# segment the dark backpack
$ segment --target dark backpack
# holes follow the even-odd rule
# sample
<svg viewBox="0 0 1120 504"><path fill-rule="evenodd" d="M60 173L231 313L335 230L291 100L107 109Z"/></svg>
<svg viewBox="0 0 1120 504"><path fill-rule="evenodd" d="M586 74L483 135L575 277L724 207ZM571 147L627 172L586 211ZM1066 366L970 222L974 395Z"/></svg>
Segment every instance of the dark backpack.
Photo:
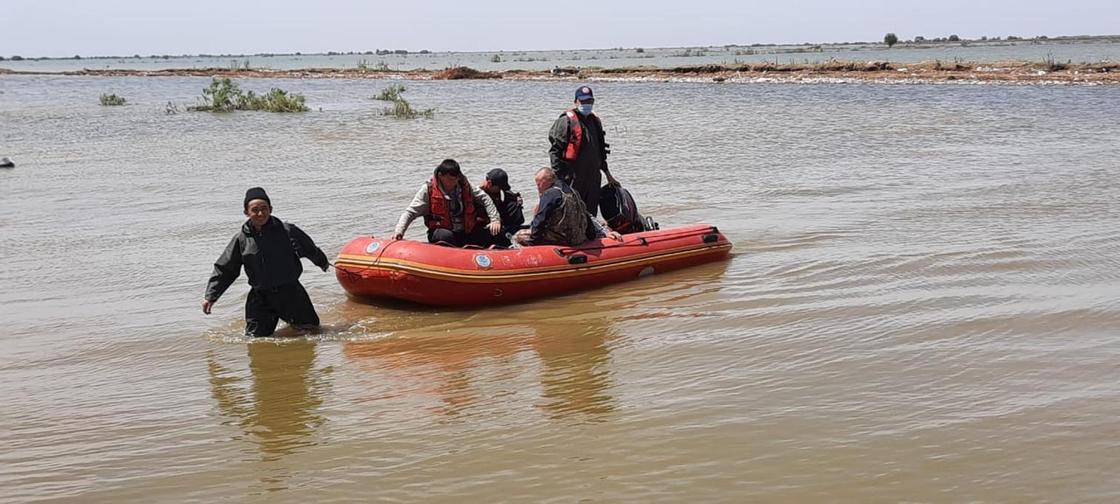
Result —
<svg viewBox="0 0 1120 504"><path fill-rule="evenodd" d="M599 204L601 214L611 229L621 234L627 234L658 229L658 225L651 219L643 217L639 212L633 198L627 189L607 184L601 188Z"/></svg>

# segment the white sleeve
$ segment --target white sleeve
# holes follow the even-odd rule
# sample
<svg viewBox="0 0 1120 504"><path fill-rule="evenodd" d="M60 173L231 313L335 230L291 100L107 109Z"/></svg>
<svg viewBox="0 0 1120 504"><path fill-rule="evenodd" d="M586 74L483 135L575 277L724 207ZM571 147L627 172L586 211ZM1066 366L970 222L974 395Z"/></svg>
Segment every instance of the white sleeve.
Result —
<svg viewBox="0 0 1120 504"><path fill-rule="evenodd" d="M481 202L486 212L490 219L490 222L501 222L500 214L499 213L491 198L483 191L477 187L471 185L472 192L472 196L476 202Z"/></svg>
<svg viewBox="0 0 1120 504"><path fill-rule="evenodd" d="M413 220L421 216L428 215L429 211L429 191L428 184L424 182L418 191L412 201L402 214L401 214L393 234L403 235Z"/></svg>

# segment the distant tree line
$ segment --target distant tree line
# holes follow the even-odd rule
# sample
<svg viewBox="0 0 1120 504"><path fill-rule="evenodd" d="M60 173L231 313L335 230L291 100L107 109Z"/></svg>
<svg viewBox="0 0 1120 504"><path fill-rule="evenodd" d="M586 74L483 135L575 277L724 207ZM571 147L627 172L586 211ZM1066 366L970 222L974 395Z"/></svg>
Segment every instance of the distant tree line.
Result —
<svg viewBox="0 0 1120 504"><path fill-rule="evenodd" d="M973 41L986 42L1006 40L1007 41L1014 41L1033 40L1040 41L1049 40L1048 36L1042 35L1031 38L1026 38L1014 35L1010 35L1003 38L983 36L974 40L962 39L956 34L952 34L946 37L939 37L928 39L923 36L915 36L912 40L906 42L915 44L930 43L953 42L968 42ZM895 33L889 32L883 36L883 43L890 47L901 41Z"/></svg>

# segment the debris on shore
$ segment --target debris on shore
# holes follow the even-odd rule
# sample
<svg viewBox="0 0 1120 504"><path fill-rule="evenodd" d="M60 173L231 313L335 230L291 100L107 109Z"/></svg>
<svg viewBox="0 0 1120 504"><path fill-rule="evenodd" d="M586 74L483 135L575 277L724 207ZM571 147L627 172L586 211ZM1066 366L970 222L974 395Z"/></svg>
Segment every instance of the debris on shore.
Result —
<svg viewBox="0 0 1120 504"><path fill-rule="evenodd" d="M880 82L884 83L945 82L951 81L962 82L1036 84L1120 84L1120 63L1111 62L1091 63L1070 63L1017 61L998 63L973 63L930 61L906 64L883 61L831 61L802 64L780 64L772 62L759 62L728 65L712 64L663 68L646 66L617 68L594 67L574 69L482 71L462 66L439 70L379 70L344 68L314 68L283 70L266 69L200 68L151 70L101 69L55 72L3 71L7 74L98 76L120 77L203 76L210 77L314 79L318 78L448 80L471 79L554 80L742 82Z"/></svg>

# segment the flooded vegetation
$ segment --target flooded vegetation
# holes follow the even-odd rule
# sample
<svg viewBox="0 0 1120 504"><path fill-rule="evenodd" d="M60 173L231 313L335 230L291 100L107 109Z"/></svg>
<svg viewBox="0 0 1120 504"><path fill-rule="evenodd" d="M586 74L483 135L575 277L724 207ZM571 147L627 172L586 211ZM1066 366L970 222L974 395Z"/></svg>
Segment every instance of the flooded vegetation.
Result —
<svg viewBox="0 0 1120 504"><path fill-rule="evenodd" d="M215 77L207 88L202 91L201 105L187 107L192 111L219 112L229 112L237 110L246 111L261 111L281 113L290 112L304 112L310 110L305 104L304 95L291 93L278 88L273 88L267 93L259 95L250 90L244 91L228 77L221 78Z"/></svg>
<svg viewBox="0 0 1120 504"><path fill-rule="evenodd" d="M420 110L414 109L411 105L402 95L405 91L405 86L401 84L392 84L380 92L375 98L376 100L387 101L391 102L391 106L382 109L382 115L390 116L401 119L413 119L421 117L428 118L434 117L436 110L432 108Z"/></svg>
<svg viewBox="0 0 1120 504"><path fill-rule="evenodd" d="M114 94L100 94L99 101L102 106L121 106L126 104L127 102L125 98L121 96Z"/></svg>

